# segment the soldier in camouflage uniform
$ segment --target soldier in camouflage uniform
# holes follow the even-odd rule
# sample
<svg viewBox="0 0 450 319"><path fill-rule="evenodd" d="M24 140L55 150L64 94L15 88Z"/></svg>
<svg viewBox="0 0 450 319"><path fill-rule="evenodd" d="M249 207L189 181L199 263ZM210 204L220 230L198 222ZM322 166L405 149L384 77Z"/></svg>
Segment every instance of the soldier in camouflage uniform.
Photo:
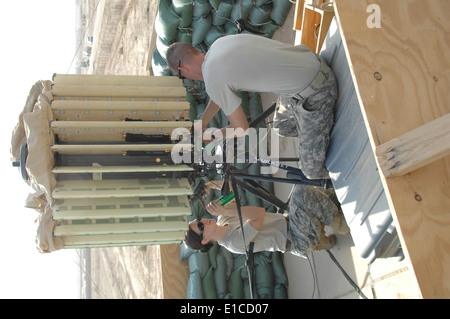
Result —
<svg viewBox="0 0 450 319"><path fill-rule="evenodd" d="M324 231L324 226L328 225L343 235L347 235L349 231L342 214L339 203L333 189L326 190L303 185L295 185L291 194L290 199L288 215L289 219L288 225L288 239L290 243L289 251L293 254L303 257L314 250L329 249L333 246L336 240L334 235L326 237Z"/></svg>
<svg viewBox="0 0 450 319"><path fill-rule="evenodd" d="M300 167L305 175L311 179L324 178L328 177L328 172L325 166L325 161L330 138L330 132L334 122L334 107L337 96L337 86L335 77L332 71L327 65L323 58L318 56L321 61L321 68L318 75L311 85L296 96L291 98L284 96L280 96L277 102L277 106L274 117L274 127L278 129L280 135L290 137L299 137L299 151Z"/></svg>

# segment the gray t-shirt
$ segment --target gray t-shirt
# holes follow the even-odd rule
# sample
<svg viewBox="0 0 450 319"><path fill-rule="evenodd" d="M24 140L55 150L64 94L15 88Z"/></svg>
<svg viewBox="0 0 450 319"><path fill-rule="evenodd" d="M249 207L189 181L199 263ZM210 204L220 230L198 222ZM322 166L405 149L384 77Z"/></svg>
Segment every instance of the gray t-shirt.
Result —
<svg viewBox="0 0 450 319"><path fill-rule="evenodd" d="M287 239L287 225L285 217L280 214L270 213L266 213L261 230L259 231L252 227L247 220L243 225L247 249L250 242L254 241L254 252L263 251L278 251L285 252ZM245 254L245 248L240 223L238 217L227 217L219 216L216 224L223 226L228 225L227 231L223 238L218 243L234 253L241 254Z"/></svg>
<svg viewBox="0 0 450 319"><path fill-rule="evenodd" d="M203 76L207 93L214 102L219 105L226 115L233 113L241 103L241 99L235 94L240 91L259 92L270 92L291 97L306 88L313 80L319 71L320 63L316 55L307 47L302 45L296 46L280 42L261 36L246 34L224 36L215 41L207 53L202 68Z"/></svg>

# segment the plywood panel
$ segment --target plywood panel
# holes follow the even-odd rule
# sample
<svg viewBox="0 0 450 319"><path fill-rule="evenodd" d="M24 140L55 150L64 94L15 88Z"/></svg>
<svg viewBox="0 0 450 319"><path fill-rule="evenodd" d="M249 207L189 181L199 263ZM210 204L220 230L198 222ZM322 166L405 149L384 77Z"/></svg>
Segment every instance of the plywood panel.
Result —
<svg viewBox="0 0 450 319"><path fill-rule="evenodd" d="M436 119L450 112L450 38L450 22L446 16L450 9L450 2L446 0L423 0L369 1L335 0L335 7L352 73L370 140L372 149ZM448 266L450 259L450 158L446 156L403 176L382 179L393 214L398 227L404 252L413 270L420 292L424 298L450 298L450 272ZM378 11L368 10L370 4L378 4L380 28L371 28L367 21L376 21Z"/></svg>
<svg viewBox="0 0 450 319"><path fill-rule="evenodd" d="M189 277L189 266L186 258L182 263L179 262L180 250L180 244L177 245L161 245L160 248L163 283L163 295L165 299L186 299L186 294L187 284Z"/></svg>

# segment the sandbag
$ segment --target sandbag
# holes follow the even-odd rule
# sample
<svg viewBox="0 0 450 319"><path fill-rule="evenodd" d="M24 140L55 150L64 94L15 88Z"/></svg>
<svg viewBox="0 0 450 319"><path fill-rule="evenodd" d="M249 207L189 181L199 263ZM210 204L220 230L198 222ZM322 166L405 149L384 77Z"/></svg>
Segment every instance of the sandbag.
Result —
<svg viewBox="0 0 450 319"><path fill-rule="evenodd" d="M271 23L267 23L263 25L262 25L260 29L260 32L264 34L264 36L268 38L272 38L274 34L280 27L281 26Z"/></svg>
<svg viewBox="0 0 450 319"><path fill-rule="evenodd" d="M159 51L155 48L155 49L152 56L152 66L153 74L156 76L170 76L171 74L170 69L167 64L167 63L164 58L160 55Z"/></svg>
<svg viewBox="0 0 450 319"><path fill-rule="evenodd" d="M253 0L243 0L242 3L242 7L241 9L240 2L241 1L236 1L231 12L230 17L231 20L234 21L241 19L245 20L248 16L252 9L254 5Z"/></svg>
<svg viewBox="0 0 450 319"><path fill-rule="evenodd" d="M209 15L210 11L211 11L212 7L208 0L196 0L194 4L193 11L193 16L194 20L204 16Z"/></svg>
<svg viewBox="0 0 450 319"><path fill-rule="evenodd" d="M177 42L183 42L191 45L192 43L192 31L189 29L181 29L177 32L176 41Z"/></svg>
<svg viewBox="0 0 450 319"><path fill-rule="evenodd" d="M273 6L272 10L270 14L270 19L278 25L280 26L283 25L289 12L291 8L292 4L290 0L277 0L273 2Z"/></svg>
<svg viewBox="0 0 450 319"><path fill-rule="evenodd" d="M190 26L192 22L193 16L193 11L194 1L192 0L173 0L172 3L174 11L180 18L179 28L185 28Z"/></svg>
<svg viewBox="0 0 450 319"><path fill-rule="evenodd" d="M218 10L220 4L222 0L208 0L211 5L214 9L214 10Z"/></svg>
<svg viewBox="0 0 450 319"><path fill-rule="evenodd" d="M203 289L202 285L202 281L199 273L197 272L193 272L195 273L191 273L188 279L186 293L186 298L189 299L204 299Z"/></svg>
<svg viewBox="0 0 450 319"><path fill-rule="evenodd" d="M176 35L177 29L180 23L181 19L173 10L172 3L170 0L160 0L157 14L155 20L155 28L156 34L166 41L166 42L171 43L174 41Z"/></svg>
<svg viewBox="0 0 450 319"><path fill-rule="evenodd" d="M215 241L213 245L207 253L209 261L209 263L213 269L216 269L217 267L217 259L218 243L216 242Z"/></svg>
<svg viewBox="0 0 450 319"><path fill-rule="evenodd" d="M202 16L193 20L192 25L192 45L194 46L199 44L204 41L206 35L211 27L212 23L211 15L206 15L208 16Z"/></svg>
<svg viewBox="0 0 450 319"><path fill-rule="evenodd" d="M192 249L185 245L184 240L180 245L180 262L181 264L184 260L189 258L192 254L196 252L196 251Z"/></svg>
<svg viewBox="0 0 450 319"><path fill-rule="evenodd" d="M233 5L230 0L223 0L219 5L217 9L213 10L212 21L213 25L220 26L225 24L229 20L233 6Z"/></svg>
<svg viewBox="0 0 450 319"><path fill-rule="evenodd" d="M209 263L209 259L207 253L202 253L198 251L196 251L196 252L190 255L188 259L189 263L189 267L190 273L197 272L199 273L202 278L206 275L207 272L210 267Z"/></svg>
<svg viewBox="0 0 450 319"><path fill-rule="evenodd" d="M166 61L167 51L171 43L166 42L164 39L157 35L156 42L156 47L161 56Z"/></svg>
<svg viewBox="0 0 450 319"><path fill-rule="evenodd" d="M255 264L255 274L256 288L260 299L272 299L273 295L274 283L274 276L272 267L271 263Z"/></svg>
<svg viewBox="0 0 450 319"><path fill-rule="evenodd" d="M248 18L253 25L261 25L267 22L269 18L272 8L272 3L268 3L263 5L258 7L258 6L253 7L248 17Z"/></svg>
<svg viewBox="0 0 450 319"><path fill-rule="evenodd" d="M280 252L274 252L272 256L272 265L274 276L274 282L275 284L273 292L273 299L287 299L288 297L287 291L288 283L288 279L283 260L283 254Z"/></svg>
<svg viewBox="0 0 450 319"><path fill-rule="evenodd" d="M243 299L244 297L244 287L243 282L241 278L241 269L237 269L232 272L230 277L228 281L228 290L231 295L232 300L233 299Z"/></svg>
<svg viewBox="0 0 450 319"><path fill-rule="evenodd" d="M189 92L186 92L186 101L190 103L189 112L189 119L192 123L195 119L196 120L197 115L196 108L196 100L193 94Z"/></svg>
<svg viewBox="0 0 450 319"><path fill-rule="evenodd" d="M205 37L205 42L209 47L219 38L225 35L222 31L219 30L216 26L212 26L208 32Z"/></svg>
<svg viewBox="0 0 450 319"><path fill-rule="evenodd" d="M214 268L210 267L205 275L201 280L203 293L205 299L217 299L217 294L214 279L213 269Z"/></svg>
<svg viewBox="0 0 450 319"><path fill-rule="evenodd" d="M231 252L229 251L224 247L219 245L219 251L226 261L226 276L227 280L228 280L233 270L234 266L234 260Z"/></svg>
<svg viewBox="0 0 450 319"><path fill-rule="evenodd" d="M274 283L276 284L280 284L286 286L288 286L288 279L286 271L284 265L283 257L283 253L281 252L273 252L272 255L272 265L274 276Z"/></svg>
<svg viewBox="0 0 450 319"><path fill-rule="evenodd" d="M227 261L224 255L223 254L221 249L219 249L217 254L216 265L217 265L215 269L214 270L214 281L216 289L217 294L217 298L221 299L225 298L225 297L227 293Z"/></svg>

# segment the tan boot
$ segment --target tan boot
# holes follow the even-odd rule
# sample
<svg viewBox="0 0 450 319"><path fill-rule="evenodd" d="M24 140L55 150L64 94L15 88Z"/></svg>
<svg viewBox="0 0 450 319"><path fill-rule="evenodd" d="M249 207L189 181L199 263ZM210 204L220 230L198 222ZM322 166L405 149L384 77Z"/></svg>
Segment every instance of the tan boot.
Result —
<svg viewBox="0 0 450 319"><path fill-rule="evenodd" d="M335 245L336 241L336 236L334 235L327 236L325 235L324 226L322 223L321 226L319 241L318 245L314 248L315 251L322 250L326 250L330 249Z"/></svg>
<svg viewBox="0 0 450 319"><path fill-rule="evenodd" d="M350 235L350 229L347 224L344 216L342 212L340 210L336 215L336 217L333 223L329 224L328 226L334 229L338 234L346 236Z"/></svg>

